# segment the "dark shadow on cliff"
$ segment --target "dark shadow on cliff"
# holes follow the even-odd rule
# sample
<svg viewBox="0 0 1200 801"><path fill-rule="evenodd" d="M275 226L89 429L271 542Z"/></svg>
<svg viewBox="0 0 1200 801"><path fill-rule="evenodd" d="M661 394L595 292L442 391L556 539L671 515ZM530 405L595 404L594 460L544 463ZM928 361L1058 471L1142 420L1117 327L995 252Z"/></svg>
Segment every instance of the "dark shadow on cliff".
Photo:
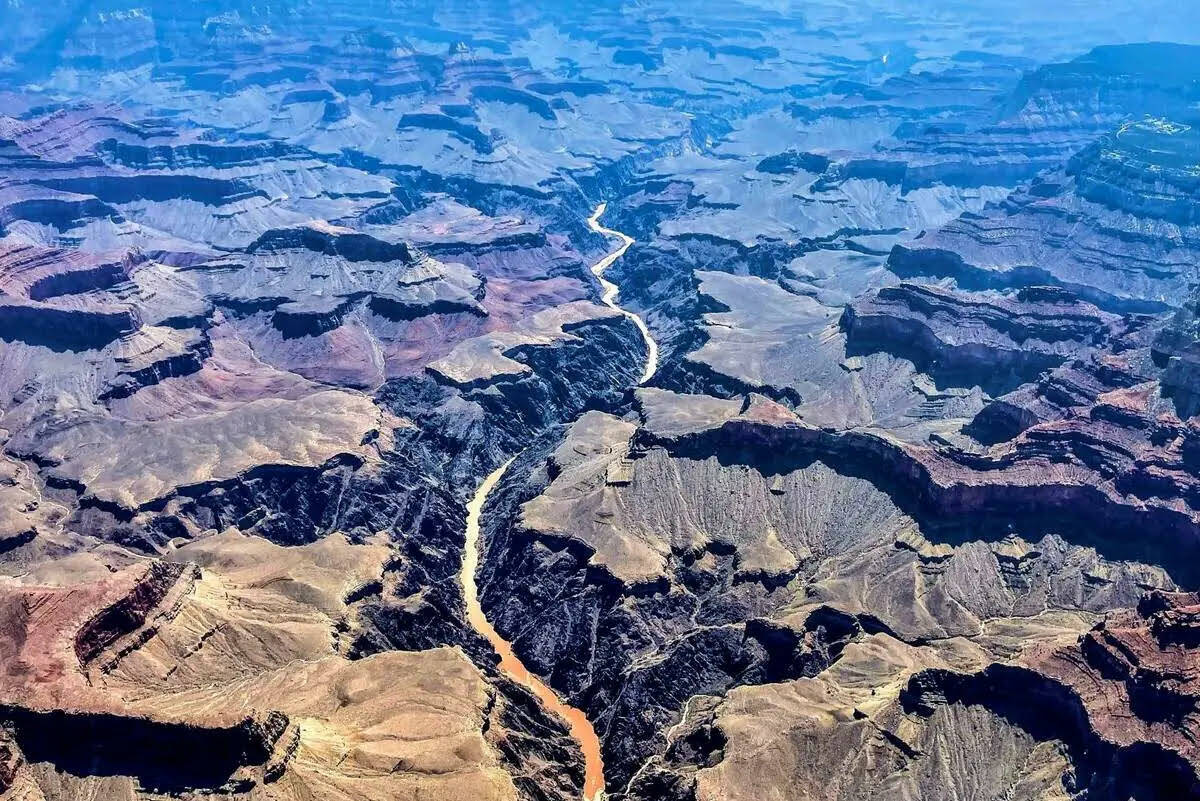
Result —
<svg viewBox="0 0 1200 801"><path fill-rule="evenodd" d="M1133 799L1140 801L1171 801L1196 797L1199 790L1193 768L1179 755L1157 744L1138 742L1119 748L1101 739L1091 728L1085 708L1075 692L1033 670L995 663L977 674L963 674L942 670L926 670L914 676L899 697L905 712L928 717L940 706L952 704L980 706L1015 725L1040 742L1057 741L1063 743L1076 772L1063 778L1067 789L1087 797Z"/></svg>
<svg viewBox="0 0 1200 801"><path fill-rule="evenodd" d="M260 765L268 760L273 744L287 725L287 717L272 712L261 723L249 718L229 728L211 728L100 713L72 713L61 710L39 711L8 705L0 707L0 720L11 729L28 763L48 763L59 771L76 776L127 776L135 779L142 789L157 793L173 794L191 790L217 790L230 785L238 768L247 765Z"/></svg>
<svg viewBox="0 0 1200 801"><path fill-rule="evenodd" d="M1162 565L1181 587L1200 588L1200 540L1194 526L1183 515L1158 507L1138 508L1113 502L1093 485L977 485L968 488L974 495L959 491L961 487L940 488L924 474L924 467L895 448L875 449L875 441L849 433L805 432L802 439L770 426L745 425L734 428L728 426L662 444L675 456L700 460L715 457L724 466L739 465L751 467L768 476L788 474L819 462L846 476L864 479L888 495L900 510L914 519L928 539L956 546L972 541L998 541L1013 533L1032 541L1055 533L1075 544L1092 547L1105 559Z"/></svg>

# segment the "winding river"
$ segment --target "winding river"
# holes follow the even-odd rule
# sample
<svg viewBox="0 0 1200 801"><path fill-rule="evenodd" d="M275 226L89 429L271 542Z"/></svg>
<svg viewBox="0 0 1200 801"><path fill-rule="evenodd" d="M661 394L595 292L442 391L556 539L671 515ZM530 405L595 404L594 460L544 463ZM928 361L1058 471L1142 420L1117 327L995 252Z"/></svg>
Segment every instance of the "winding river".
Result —
<svg viewBox="0 0 1200 801"><path fill-rule="evenodd" d="M527 668L515 654L512 644L498 633L483 612L478 597L477 576L480 552L479 546L482 511L489 495L512 463L510 459L485 478L467 506L466 538L461 577L469 624L489 641L500 657L500 669L511 678L529 688L547 708L565 720L571 735L579 744L585 759L584 797L586 801L601 801L604 794L603 764L599 739L593 726L582 711L564 702L557 693ZM634 240L625 234L602 226L599 221L607 206L602 202L587 222L593 231L618 239L622 244L590 268L602 286L602 302L626 316L637 326L646 344L647 358L639 383L644 385L654 374L658 365L658 347L642 318L616 304L620 288L603 276L608 268L628 250Z"/></svg>
<svg viewBox="0 0 1200 801"><path fill-rule="evenodd" d="M635 240L626 234L602 226L598 221L606 209L606 203L601 202L588 220L589 227L594 231L620 240L620 247L603 258L592 266L591 270L603 288L602 300L605 304L629 318L640 331L647 348L647 360L642 374L638 385L647 383L657 370L658 362L658 346L644 321L637 315L619 306L617 302L619 287L604 276L607 269L628 250Z"/></svg>

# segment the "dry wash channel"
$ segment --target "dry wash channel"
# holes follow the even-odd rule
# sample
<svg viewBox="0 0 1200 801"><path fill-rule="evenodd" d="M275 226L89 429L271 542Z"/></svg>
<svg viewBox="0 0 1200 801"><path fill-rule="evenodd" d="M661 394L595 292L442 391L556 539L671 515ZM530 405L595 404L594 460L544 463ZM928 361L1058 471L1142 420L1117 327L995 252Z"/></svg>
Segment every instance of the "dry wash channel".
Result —
<svg viewBox="0 0 1200 801"><path fill-rule="evenodd" d="M512 458L485 478L468 504L465 550L461 575L468 622L490 642L500 656L500 667L503 672L531 689L547 708L560 716L567 722L571 734L579 744L585 758L584 798L590 801L600 801L604 792L604 778L600 742L593 726L582 711L562 701L554 690L526 668L514 651L512 644L498 633L487 618L479 603L476 579L479 561L479 546L482 512L489 495L512 463ZM607 268L628 249L634 240L626 235L600 226L599 219L607 206L602 202L588 221L592 230L618 238L622 245L591 267L603 289L602 298L604 303L626 315L636 324L647 345L647 361L639 383L644 383L652 377L657 367L657 346L644 322L636 315L620 307L616 302L619 288L603 276Z"/></svg>

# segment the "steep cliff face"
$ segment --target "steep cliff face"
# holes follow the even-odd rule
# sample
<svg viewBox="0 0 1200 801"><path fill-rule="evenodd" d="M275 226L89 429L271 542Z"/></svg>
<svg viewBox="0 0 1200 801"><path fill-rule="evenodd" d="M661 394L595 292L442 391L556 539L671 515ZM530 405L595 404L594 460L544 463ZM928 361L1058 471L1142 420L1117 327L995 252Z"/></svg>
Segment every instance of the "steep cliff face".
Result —
<svg viewBox="0 0 1200 801"><path fill-rule="evenodd" d="M584 416L561 440L524 454L509 472L515 477L491 507L483 600L486 609L530 665L595 716L602 734L610 791L655 797L692 774L667 768L692 704L735 688L824 675L848 644L883 634L913 649L941 641L971 642L971 659L1011 654L1014 641L1061 636L1086 625L1092 613L1134 602L1145 585L1175 586L1162 569L1116 561L1129 556L1081 528L1062 528L1033 542L1011 533L989 542L964 537L981 510L952 490L921 483L920 455L880 438L873 453L862 440L805 429L787 409L760 398L746 404L642 390L640 424L594 413ZM901 460L883 466L888 447L913 460L911 485L892 484ZM904 513L878 487L927 498ZM993 518L1009 503L979 499ZM1036 506L1033 487L1021 508Z"/></svg>
<svg viewBox="0 0 1200 801"><path fill-rule="evenodd" d="M337 534L299 548L271 545L261 538L229 531L183 547L148 570L128 569L90 583L6 588L1 605L13 667L0 690L12 771L6 778L15 793L92 794L219 796L242 798L304 797L318 792L329 798L415 798L428 789L495 799L577 797L581 778L580 758L563 725L545 713L524 690L471 663L462 651L444 647L412 653L359 654L355 642L369 624L368 607L394 586L394 547L380 536L358 545Z"/></svg>
<svg viewBox="0 0 1200 801"><path fill-rule="evenodd" d="M482 508L478 586L483 612L521 661L595 726L611 799L1173 799L1197 796L1192 672L1200 518L1197 311L1196 11L1167 0L891 4L851 0L820 6L648 2L618 6L495 2L50 2L0 7L0 663L0 790L16 798L571 799L580 797L595 757L535 692L513 681L466 612L462 573L469 503L486 475L513 460Z"/></svg>
<svg viewBox="0 0 1200 801"><path fill-rule="evenodd" d="M966 215L928 235L897 247L888 259L889 268L901 277L928 276L952 278L962 287L1007 289L1036 284L1051 284L1068 289L1106 309L1119 312L1159 312L1179 305L1195 278L1192 268L1196 238L1190 171L1195 159L1194 137L1187 112L1181 109L1176 116L1126 122L1071 157L1060 170L1049 171L981 215Z"/></svg>
<svg viewBox="0 0 1200 801"><path fill-rule="evenodd" d="M3 344L7 450L22 461L9 478L17 516L6 533L6 574L33 568L72 613L69 623L26 621L34 641L56 632L71 640L73 657L53 656L52 698L6 697L13 786L26 793L196 793L389 797L437 790L480 797L569 798L582 783L581 759L565 728L521 688L499 678L482 643L465 628L456 577L462 549L462 504L477 478L530 438L590 406L618 404L644 356L641 335L627 319L587 300L598 295L586 264L596 242L541 230L569 217L552 199L469 182L456 186L459 201L402 188L380 170L339 166L279 140L227 143L105 109L78 107L4 121L13 171L5 220L3 290L13 316ZM271 631L312 615L255 599L250 620L224 620L218 579L187 562L156 560L120 597L97 608L75 591L74 557L120 571L141 557L162 557L231 528L258 542L313 548L347 533L356 543L391 534L381 567L344 589L354 616L331 614L338 603L316 602L328 617L307 623L299 640ZM453 735L408 754L393 754L417 724L411 712L444 690L420 685L390 703L399 715L380 717L380 680L393 671L451 676L470 703L442 710ZM218 711L217 699L167 700L180 687L224 687L227 701L245 692L280 704L263 710L283 721L257 751L249 745L254 729ZM290 715L316 716L345 738L376 730L348 767ZM313 696L296 708L283 667L288 658L311 660ZM320 711L347 684L364 683L363 702L346 714ZM72 201L70 214L53 214L27 200L39 194ZM284 598L309 599L305 581L283 575ZM136 684L137 704L121 707L114 682ZM258 689L232 687L251 664ZM173 755L198 751L213 757L185 766ZM395 649L421 651L407 667L396 660ZM266 637L268 654L253 654L244 644ZM70 729L74 746L55 741L52 731ZM457 759L453 783L437 778ZM95 682L88 693L76 686L81 674Z"/></svg>
<svg viewBox="0 0 1200 801"><path fill-rule="evenodd" d="M1192 594L1153 592L1141 598L1135 608L1110 614L1075 642L1043 645L1022 656L1017 665L993 665L971 675L926 670L913 676L900 699L906 707L925 717L946 705L986 707L1036 737L1060 739L1077 770L1071 788L1077 792L1141 798L1184 798L1200 792L1193 735L1195 704L1190 675L1196 640L1192 633L1196 597ZM1014 703L1015 698L1043 699L1040 704Z"/></svg>
<svg viewBox="0 0 1200 801"><path fill-rule="evenodd" d="M848 307L840 322L847 332L847 352L862 354L883 348L904 357L941 382L955 384L977 384L991 388L1024 384L1046 371L1082 355L1109 337L1109 330L1119 319L1077 299L1074 295L1053 288L1031 287L1020 290L1012 297L978 297L911 283L903 283L877 290Z"/></svg>

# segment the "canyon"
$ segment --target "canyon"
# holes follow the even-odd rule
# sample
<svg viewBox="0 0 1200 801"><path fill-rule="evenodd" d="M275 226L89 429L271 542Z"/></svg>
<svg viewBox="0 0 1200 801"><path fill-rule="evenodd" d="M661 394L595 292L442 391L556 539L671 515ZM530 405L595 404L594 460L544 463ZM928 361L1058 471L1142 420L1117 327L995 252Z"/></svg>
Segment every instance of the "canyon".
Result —
<svg viewBox="0 0 1200 801"><path fill-rule="evenodd" d="M603 758L599 739L594 728L583 711L562 702L555 692L521 662L512 645L498 633L489 621L479 601L476 574L479 569L479 541L483 508L496 484L501 481L512 463L511 459L485 478L468 504L462 573L463 595L468 623L491 644L500 657L499 669L518 682L529 687L549 710L566 720L570 732L583 752L585 769L583 796L588 801L599 801L604 795ZM598 221L606 208L602 202L587 222L592 230L618 239L622 243L618 248L592 265L591 270L603 288L602 301L634 322L642 336L646 347L646 361L639 383L643 384L652 378L657 366L657 344L640 318L622 309L616 302L619 288L604 278L604 272L634 243L631 238L619 232L600 226Z"/></svg>
<svg viewBox="0 0 1200 801"><path fill-rule="evenodd" d="M0 7L0 704L0 799L147 799L591 801L1200 799L1200 594L1200 12L1161 0L1043 3L984 0L539 4L389 0L10 2Z"/></svg>

